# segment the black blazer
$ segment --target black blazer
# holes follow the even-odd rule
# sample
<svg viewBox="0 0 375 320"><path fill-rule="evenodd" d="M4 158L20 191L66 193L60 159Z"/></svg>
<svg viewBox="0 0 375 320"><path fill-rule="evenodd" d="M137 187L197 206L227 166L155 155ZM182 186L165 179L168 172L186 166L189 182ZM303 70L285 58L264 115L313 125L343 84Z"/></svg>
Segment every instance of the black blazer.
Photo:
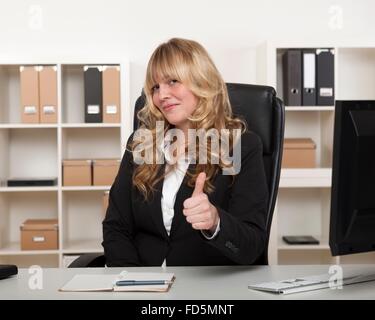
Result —
<svg viewBox="0 0 375 320"><path fill-rule="evenodd" d="M265 248L266 238L266 212L268 197L268 190L263 165L261 139L253 133L247 132L241 136L241 172L235 176L234 183L230 186L233 177L219 173L214 180L215 191L208 195L210 201L218 210L220 217L220 231L214 239L208 240L202 235L200 231L194 230L186 220L182 212L184 200L192 196L193 188L187 186L185 177L177 193L174 208L174 215L169 237L163 223L161 202L163 179L156 186L156 191L152 200L147 203L137 189L132 185L133 159L131 152L125 152L118 174L110 191L109 204L103 224L103 245L107 266L161 266L165 258L168 266L217 265L252 264ZM188 170L194 170L196 165L190 164ZM162 166L161 173L166 169Z"/></svg>

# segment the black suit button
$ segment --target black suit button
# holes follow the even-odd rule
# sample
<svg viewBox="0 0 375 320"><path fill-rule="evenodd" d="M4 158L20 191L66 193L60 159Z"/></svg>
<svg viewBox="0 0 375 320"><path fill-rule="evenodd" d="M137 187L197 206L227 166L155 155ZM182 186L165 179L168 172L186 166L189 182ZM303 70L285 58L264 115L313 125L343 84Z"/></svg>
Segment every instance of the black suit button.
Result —
<svg viewBox="0 0 375 320"><path fill-rule="evenodd" d="M240 250L231 242L229 241L226 241L225 246L233 252L236 253Z"/></svg>

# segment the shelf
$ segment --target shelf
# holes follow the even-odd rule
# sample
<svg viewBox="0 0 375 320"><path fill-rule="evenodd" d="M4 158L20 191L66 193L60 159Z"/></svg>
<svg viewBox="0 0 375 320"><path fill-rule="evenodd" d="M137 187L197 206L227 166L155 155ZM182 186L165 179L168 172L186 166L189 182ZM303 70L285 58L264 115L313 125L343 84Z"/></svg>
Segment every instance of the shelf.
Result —
<svg viewBox="0 0 375 320"><path fill-rule="evenodd" d="M93 240L76 240L68 242L64 244L63 254L90 253L101 253L103 252L103 248L101 245L102 240L100 239L95 240L91 239Z"/></svg>
<svg viewBox="0 0 375 320"><path fill-rule="evenodd" d="M60 126L63 128L120 128L122 124L118 123L65 123Z"/></svg>
<svg viewBox="0 0 375 320"><path fill-rule="evenodd" d="M57 123L23 123L21 111L21 89L20 64L16 62L0 64L0 264L14 264L26 268L34 264L46 267L61 267L64 262L64 255L79 255L85 253L102 253L102 224L105 214L107 194L111 185L90 186L63 186L63 173L62 162L66 159L121 159L126 141L132 130L132 113L133 107L130 103L130 67L128 61L120 59L99 59L94 57L81 60L71 59L60 61L28 61L27 65L55 65L57 70ZM104 118L105 121L118 121L114 123L85 123L85 88L84 69L85 65L112 65L120 68L120 101L115 101L120 111L120 119ZM59 219L59 250L49 250L21 251L20 246L20 226L28 219L52 219ZM49 186L35 186L7 187L7 179L19 177L57 177L58 184ZM107 93L107 103L112 103L111 99Z"/></svg>
<svg viewBox="0 0 375 320"><path fill-rule="evenodd" d="M58 191L58 187L56 186L52 186L54 187L0 187L0 192L49 192Z"/></svg>
<svg viewBox="0 0 375 320"><path fill-rule="evenodd" d="M11 242L11 243L6 244L0 248L0 256L9 255L47 255L58 254L60 250L21 250L20 247L20 243L15 242Z"/></svg>
<svg viewBox="0 0 375 320"><path fill-rule="evenodd" d="M278 194L270 238L270 262L281 264L322 264L374 262L375 255L346 257L332 257L329 246L328 237L330 229L330 221L333 149L335 108L333 101L324 106L295 106L285 105L285 138L311 138L315 143L316 147L314 153L316 168L308 169L292 169L282 168ZM266 85L274 87L279 98L283 99L285 74L283 68L283 54L289 49L303 49L330 48L334 49L334 96L336 100L375 100L375 73L373 72L375 64L375 46L356 44L351 40L347 42L340 41L335 43L323 41L298 41L266 42L256 47L256 83L260 85ZM282 240L282 235L299 235L297 234L323 235L319 245L289 245ZM315 87L318 88L316 80Z"/></svg>
<svg viewBox="0 0 375 320"><path fill-rule="evenodd" d="M286 106L285 109L285 111L334 111L336 107L332 106Z"/></svg>
<svg viewBox="0 0 375 320"><path fill-rule="evenodd" d="M368 48L364 47L360 48L341 47L337 49L336 60L338 65L337 80L336 79L337 85L337 100L375 100L375 95L374 87L375 85L375 75L374 71L375 61L375 48Z"/></svg>
<svg viewBox="0 0 375 320"><path fill-rule="evenodd" d="M310 169L282 169L281 172L279 188L292 188L307 187L305 188L314 187L325 187L329 188L331 185L331 176L332 168L314 168Z"/></svg>
<svg viewBox="0 0 375 320"><path fill-rule="evenodd" d="M70 127L67 129L62 131L62 159L84 159L121 158L122 153L121 148L121 135L120 137L121 127L101 126L100 129L88 126L83 129L82 127Z"/></svg>
<svg viewBox="0 0 375 320"><path fill-rule="evenodd" d="M15 129L0 130L0 180L5 182L8 178L25 177L58 177L57 154L58 131L56 127L52 128L43 127L38 128L36 127L22 127L22 130Z"/></svg>
<svg viewBox="0 0 375 320"><path fill-rule="evenodd" d="M66 123L59 125L63 128L117 128L121 128L121 124L119 123ZM10 123L6 124L0 124L0 129L41 129L48 128L50 129L57 128L60 126L57 124L25 124L15 123L13 124Z"/></svg>
<svg viewBox="0 0 375 320"><path fill-rule="evenodd" d="M62 191L109 191L111 187L112 186L64 186L66 187L62 187Z"/></svg>
<svg viewBox="0 0 375 320"><path fill-rule="evenodd" d="M313 236L320 241L320 244L316 245L292 245L285 243L282 239L282 237L279 237L278 244L278 250L330 250L328 238L322 237L324 238L322 238L318 236Z"/></svg>
<svg viewBox="0 0 375 320"><path fill-rule="evenodd" d="M26 124L16 123L12 124L10 123L8 124L0 124L0 129L40 129L49 128L49 129L53 128L57 128L59 126L56 124Z"/></svg>

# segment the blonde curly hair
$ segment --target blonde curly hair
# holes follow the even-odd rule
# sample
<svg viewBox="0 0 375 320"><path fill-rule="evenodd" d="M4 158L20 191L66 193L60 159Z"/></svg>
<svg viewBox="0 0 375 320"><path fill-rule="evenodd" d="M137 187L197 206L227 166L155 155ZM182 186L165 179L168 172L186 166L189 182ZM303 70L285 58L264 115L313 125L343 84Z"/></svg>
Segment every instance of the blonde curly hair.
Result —
<svg viewBox="0 0 375 320"><path fill-rule="evenodd" d="M164 134L175 126L167 122L163 115L153 101L153 89L158 79L177 80L183 84L197 97L198 103L192 115L188 118L192 129L203 129L207 131L216 128L219 132L223 129L228 129L231 134L234 129L240 129L242 134L246 129L245 122L233 116L226 85L209 55L202 45L195 41L178 38L173 38L168 41L159 45L153 53L148 63L144 88L146 99L145 106L138 112L137 116L140 122L140 129L148 129L152 134L152 142L148 146L156 160L157 154L156 121L165 121ZM133 184L143 195L147 201L155 190L155 186L169 171L174 169L172 165L167 172L161 172L162 165L155 162L151 164L142 164L135 166L133 174ZM212 152L210 144L206 144L208 158L206 163L200 164L199 159L199 148L202 144L200 140L196 145L198 157L194 172L187 171L189 187L194 187L197 176L201 172L205 172L207 177L203 192L210 193L214 190L212 182L219 170L229 166L220 159L219 163L212 163ZM133 140L129 149L133 150L141 141ZM235 143L234 135L230 134L229 138L231 147Z"/></svg>

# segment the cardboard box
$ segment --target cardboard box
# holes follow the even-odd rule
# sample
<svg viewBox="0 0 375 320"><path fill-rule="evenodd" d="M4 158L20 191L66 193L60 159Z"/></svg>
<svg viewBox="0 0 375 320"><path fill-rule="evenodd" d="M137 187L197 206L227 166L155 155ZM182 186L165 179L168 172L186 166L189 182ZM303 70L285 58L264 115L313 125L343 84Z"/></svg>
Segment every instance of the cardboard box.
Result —
<svg viewBox="0 0 375 320"><path fill-rule="evenodd" d="M24 123L39 123L39 81L38 66L20 66L20 81L21 103L21 121Z"/></svg>
<svg viewBox="0 0 375 320"><path fill-rule="evenodd" d="M98 160L93 160L93 185L97 186L101 186L103 185L108 186L112 185L117 174L119 169L121 159L96 159Z"/></svg>
<svg viewBox="0 0 375 320"><path fill-rule="evenodd" d="M103 100L103 123L120 123L121 112L120 97L120 66L104 66L102 76L102 88L103 92L102 96Z"/></svg>
<svg viewBox="0 0 375 320"><path fill-rule="evenodd" d="M309 138L290 138L284 140L284 145L282 163L282 168L312 168L316 167L316 146L313 140Z"/></svg>
<svg viewBox="0 0 375 320"><path fill-rule="evenodd" d="M63 186L88 186L92 185L92 166L91 168L92 160L77 159L75 160L63 160Z"/></svg>
<svg viewBox="0 0 375 320"><path fill-rule="evenodd" d="M39 73L39 86L40 108L40 123L57 123L58 104L57 99L57 66L41 66Z"/></svg>
<svg viewBox="0 0 375 320"><path fill-rule="evenodd" d="M105 191L103 195L103 205L102 203L103 211L102 209L103 213L103 217L105 217L109 202L109 191Z"/></svg>
<svg viewBox="0 0 375 320"><path fill-rule="evenodd" d="M21 250L58 250L58 219L28 219L20 226L21 234Z"/></svg>

